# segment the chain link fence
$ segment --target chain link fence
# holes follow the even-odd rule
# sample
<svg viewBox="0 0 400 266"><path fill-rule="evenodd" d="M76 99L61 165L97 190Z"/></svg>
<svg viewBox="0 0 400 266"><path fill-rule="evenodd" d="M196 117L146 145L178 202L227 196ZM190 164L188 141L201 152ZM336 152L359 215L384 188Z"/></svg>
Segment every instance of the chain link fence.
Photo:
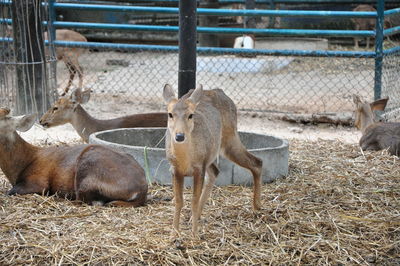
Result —
<svg viewBox="0 0 400 266"><path fill-rule="evenodd" d="M235 102L239 109L249 111L267 111L305 113L353 111L352 95L357 94L366 99L373 100L374 92L375 60L371 58L300 57L258 55L254 57L250 57L226 54L212 55L199 54L197 58L197 82L209 89L218 87L223 89ZM84 53L79 59L84 69L84 87L92 89L94 93L113 95L120 94L133 99L136 103L144 104L148 103L157 104L161 103L161 92L165 83L169 83L177 87L178 79L178 53L155 51L143 51L129 52L106 50ZM383 96L390 95L393 104L398 97L399 58L396 54L385 57L383 79ZM68 72L64 65L59 62L57 71L58 87L63 89L68 79Z"/></svg>
<svg viewBox="0 0 400 266"><path fill-rule="evenodd" d="M332 113L353 111L352 95L357 94L368 100L372 100L374 96L375 62L374 58L360 57L353 58L339 57L276 56L260 54L231 54L222 52L209 54L201 52L197 57L197 83L202 84L206 89L221 88L234 100L240 110L247 111L303 113ZM161 94L164 83L171 83L176 89L178 77L178 53L161 50L141 50L107 49L99 47L85 51L78 59L83 69L83 87L92 90L94 95L101 95L105 97L119 96L129 102L139 105L163 106ZM383 61L382 96L390 96L388 110L393 111L389 119L397 119L396 111L400 104L399 76L400 72L399 52L394 52L385 56ZM13 99L13 79L12 75L13 67L4 51L9 49L3 49L1 64L1 103L9 106ZM316 42L329 43L326 50L354 51L352 39L347 38L341 43L339 38L330 38L329 40L311 39ZM66 87L70 74L65 63L57 62L57 86L59 94ZM396 35L384 41L385 50L400 46L400 38ZM392 27L400 25L397 14L392 20ZM299 40L310 41L310 39L295 38L294 46L299 46ZM365 41L361 41L361 50L365 50ZM77 86L79 77L75 77L73 86ZM266 39L256 38L256 45ZM3 33L8 31L2 23L1 29ZM285 38L290 43L291 38ZM8 45L6 41L1 45Z"/></svg>

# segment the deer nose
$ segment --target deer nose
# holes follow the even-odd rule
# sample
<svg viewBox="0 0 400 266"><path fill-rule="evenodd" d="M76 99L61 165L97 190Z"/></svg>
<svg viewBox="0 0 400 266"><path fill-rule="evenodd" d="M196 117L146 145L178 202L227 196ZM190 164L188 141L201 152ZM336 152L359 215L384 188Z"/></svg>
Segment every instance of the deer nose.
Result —
<svg viewBox="0 0 400 266"><path fill-rule="evenodd" d="M180 142L184 141L185 137L184 133L177 133L175 137L175 140L178 142Z"/></svg>

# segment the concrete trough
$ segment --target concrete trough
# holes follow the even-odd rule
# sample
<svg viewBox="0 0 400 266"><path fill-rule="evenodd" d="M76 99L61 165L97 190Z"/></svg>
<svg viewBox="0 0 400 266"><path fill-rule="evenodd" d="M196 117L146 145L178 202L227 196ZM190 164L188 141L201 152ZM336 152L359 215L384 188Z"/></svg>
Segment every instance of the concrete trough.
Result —
<svg viewBox="0 0 400 266"><path fill-rule="evenodd" d="M168 161L165 156L165 128L125 128L103 131L92 134L89 139L89 143L105 145L115 149L132 155L144 169L148 169L152 182L167 185L172 185L171 175L169 170L170 166ZM238 132L243 143L250 152L263 160L263 183L270 182L288 174L288 150L289 146L287 141L273 136L246 132ZM215 185L222 186L235 184L240 185L252 185L252 176L249 171L229 161L222 157L220 157L217 163L220 171ZM185 186L191 186L192 182L192 178L185 178Z"/></svg>

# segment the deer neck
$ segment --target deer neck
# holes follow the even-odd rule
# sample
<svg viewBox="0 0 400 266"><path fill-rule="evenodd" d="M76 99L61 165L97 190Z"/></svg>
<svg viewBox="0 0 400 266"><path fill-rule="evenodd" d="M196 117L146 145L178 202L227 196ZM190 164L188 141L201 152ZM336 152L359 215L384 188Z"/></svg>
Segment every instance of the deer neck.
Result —
<svg viewBox="0 0 400 266"><path fill-rule="evenodd" d="M361 117L360 125L360 129L363 134L364 134L367 128L371 125L375 123L371 115L369 115L363 114Z"/></svg>
<svg viewBox="0 0 400 266"><path fill-rule="evenodd" d="M97 128L98 124L98 120L89 115L81 106L82 105L78 105L75 110L71 120L71 123L74 128L81 137L85 142L88 142L90 134L102 130L99 128Z"/></svg>
<svg viewBox="0 0 400 266"><path fill-rule="evenodd" d="M191 144L188 140L186 143L180 144L179 144L172 142L171 146L171 150L170 152L172 155L174 163L173 162L175 170L184 175L191 175L192 156L191 155Z"/></svg>
<svg viewBox="0 0 400 266"><path fill-rule="evenodd" d="M41 148L32 145L28 143L24 140L14 131L10 136L0 136L0 167L6 176L9 181L13 186L16 184L17 180L20 175L35 159L37 153Z"/></svg>

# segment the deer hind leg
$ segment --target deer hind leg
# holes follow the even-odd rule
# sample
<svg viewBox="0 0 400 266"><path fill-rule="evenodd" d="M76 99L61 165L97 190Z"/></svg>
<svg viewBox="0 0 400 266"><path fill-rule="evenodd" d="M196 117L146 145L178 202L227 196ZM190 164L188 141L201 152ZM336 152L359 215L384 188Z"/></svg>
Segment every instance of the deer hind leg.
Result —
<svg viewBox="0 0 400 266"><path fill-rule="evenodd" d="M359 48L359 39L358 38L354 38L354 48L357 49Z"/></svg>
<svg viewBox="0 0 400 266"><path fill-rule="evenodd" d="M184 176L174 173L173 178L172 176L173 182L173 190L174 194L175 208L173 222L174 231L173 235L178 237L179 233L179 226L181 210L183 206L183 194Z"/></svg>
<svg viewBox="0 0 400 266"><path fill-rule="evenodd" d="M248 152L241 142L237 134L234 137L226 139L223 144L223 153L226 158L232 161L240 166L250 170L253 176L253 209L258 211L261 207L261 186L262 160Z"/></svg>
<svg viewBox="0 0 400 266"><path fill-rule="evenodd" d="M76 55L71 61L74 66L76 71L78 74L79 79L78 88L82 89L83 87L83 69L80 65L78 59L78 58Z"/></svg>
<svg viewBox="0 0 400 266"><path fill-rule="evenodd" d="M61 96L63 96L67 94L72 84L74 78L77 71L76 67L73 63L69 61L65 61L65 63L69 72L70 75L69 78L67 85L64 90Z"/></svg>
<svg viewBox="0 0 400 266"><path fill-rule="evenodd" d="M198 224L201 213L200 206L200 198L202 194L203 184L205 175L204 170L195 170L193 176L193 185L192 208L192 232L194 236L197 236L198 228Z"/></svg>

